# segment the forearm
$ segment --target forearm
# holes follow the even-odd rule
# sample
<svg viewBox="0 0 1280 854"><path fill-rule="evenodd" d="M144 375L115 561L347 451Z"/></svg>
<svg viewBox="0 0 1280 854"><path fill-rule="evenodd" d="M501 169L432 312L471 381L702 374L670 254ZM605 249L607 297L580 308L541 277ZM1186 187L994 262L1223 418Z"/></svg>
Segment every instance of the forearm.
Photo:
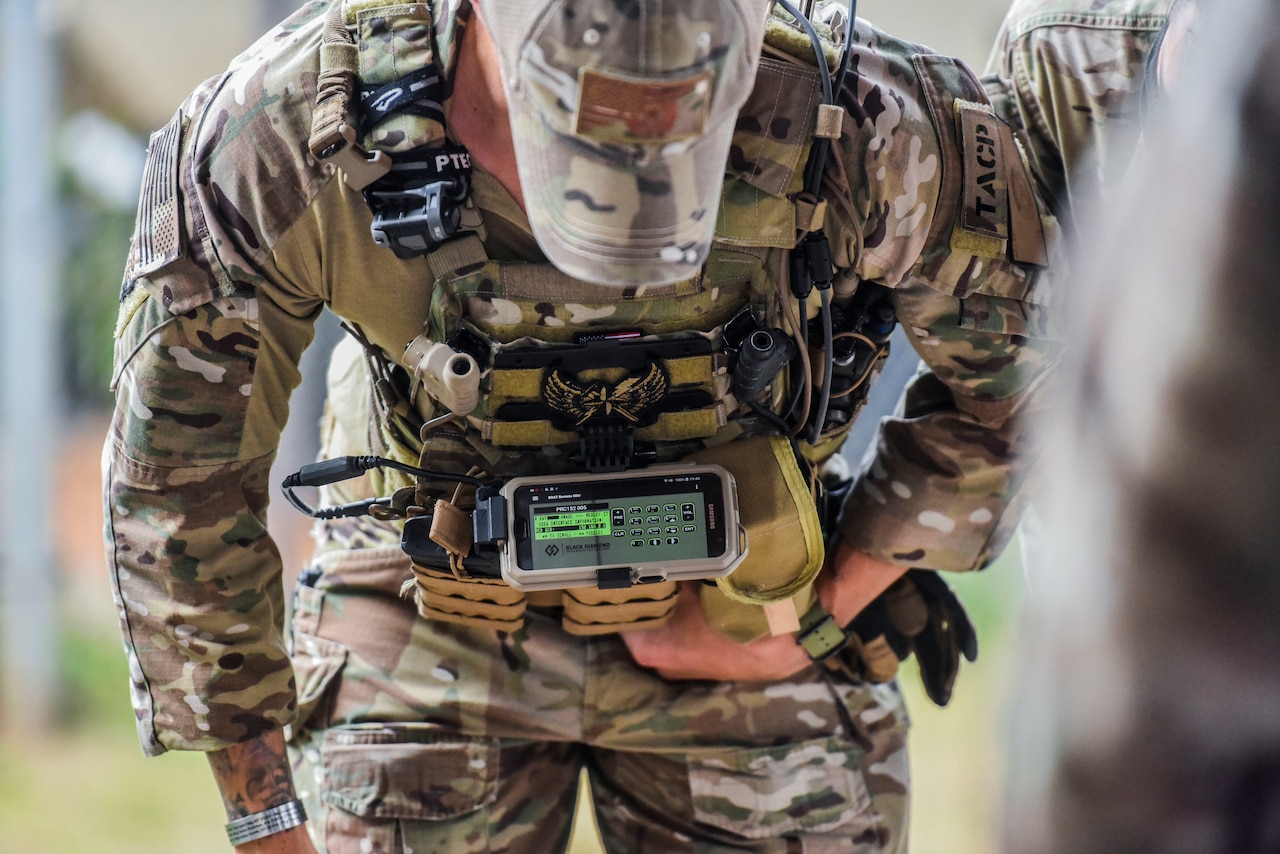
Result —
<svg viewBox="0 0 1280 854"><path fill-rule="evenodd" d="M818 588L819 598L823 606L841 626L847 626L860 612L910 568L875 557L841 542L820 581Z"/></svg>
<svg viewBox="0 0 1280 854"><path fill-rule="evenodd" d="M221 794L228 822L297 800L282 733L277 728L258 738L207 754L212 772ZM287 854L312 851L306 829L303 825L234 848L238 854Z"/></svg>

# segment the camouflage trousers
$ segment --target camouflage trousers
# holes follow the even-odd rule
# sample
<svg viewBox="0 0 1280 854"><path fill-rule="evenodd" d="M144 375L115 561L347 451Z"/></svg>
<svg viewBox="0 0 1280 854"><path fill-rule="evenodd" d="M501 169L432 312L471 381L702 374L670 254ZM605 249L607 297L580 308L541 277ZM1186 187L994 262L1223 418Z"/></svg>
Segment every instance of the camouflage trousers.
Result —
<svg viewBox="0 0 1280 854"><path fill-rule="evenodd" d="M292 629L302 717L290 743L295 777L322 852L331 854L389 854L393 852L563 852L570 835L581 768L588 769L599 829L607 852L906 852L906 715L896 686L840 683L812 668L782 683L668 682L633 664L619 637L581 638L564 633L554 610L531 610L525 629L509 634L426 621L387 584L354 587L347 561L342 579L324 576L316 587L297 588Z"/></svg>

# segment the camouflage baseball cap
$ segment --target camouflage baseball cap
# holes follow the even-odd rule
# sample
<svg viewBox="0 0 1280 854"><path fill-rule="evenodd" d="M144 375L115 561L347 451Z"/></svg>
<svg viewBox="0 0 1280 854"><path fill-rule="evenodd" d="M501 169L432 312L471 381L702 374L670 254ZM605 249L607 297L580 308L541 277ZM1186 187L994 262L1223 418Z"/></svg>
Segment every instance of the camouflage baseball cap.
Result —
<svg viewBox="0 0 1280 854"><path fill-rule="evenodd" d="M736 117L753 84L770 2L762 0L478 0L501 59L521 184L533 233L549 259L567 274L592 282L623 285L666 284L694 277L707 256L715 226L718 203Z"/></svg>

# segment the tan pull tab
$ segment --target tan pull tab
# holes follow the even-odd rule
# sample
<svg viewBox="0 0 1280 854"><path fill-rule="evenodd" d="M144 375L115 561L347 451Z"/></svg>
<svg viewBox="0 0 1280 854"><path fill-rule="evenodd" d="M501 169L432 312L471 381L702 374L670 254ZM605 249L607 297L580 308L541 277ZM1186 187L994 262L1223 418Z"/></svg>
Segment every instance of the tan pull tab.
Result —
<svg viewBox="0 0 1280 854"><path fill-rule="evenodd" d="M778 601L770 602L762 606L771 636L778 636L798 633L801 628L799 618L793 597Z"/></svg>
<svg viewBox="0 0 1280 854"><path fill-rule="evenodd" d="M470 513L460 509L446 500L438 499L434 506L429 538L457 558L461 559L470 553L473 540L473 529Z"/></svg>

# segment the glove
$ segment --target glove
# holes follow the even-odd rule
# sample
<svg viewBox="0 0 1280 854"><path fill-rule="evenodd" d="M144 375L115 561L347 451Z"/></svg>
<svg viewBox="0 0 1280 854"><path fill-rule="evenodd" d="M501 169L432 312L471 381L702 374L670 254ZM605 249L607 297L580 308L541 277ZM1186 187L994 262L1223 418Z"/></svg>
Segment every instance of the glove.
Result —
<svg viewBox="0 0 1280 854"><path fill-rule="evenodd" d="M854 635L842 658L864 679L875 682L888 681L896 675L898 663L914 653L927 696L939 707L949 702L959 670L961 656L971 662L976 660L978 652L977 636L960 600L938 572L912 568L876 599L847 628Z"/></svg>

